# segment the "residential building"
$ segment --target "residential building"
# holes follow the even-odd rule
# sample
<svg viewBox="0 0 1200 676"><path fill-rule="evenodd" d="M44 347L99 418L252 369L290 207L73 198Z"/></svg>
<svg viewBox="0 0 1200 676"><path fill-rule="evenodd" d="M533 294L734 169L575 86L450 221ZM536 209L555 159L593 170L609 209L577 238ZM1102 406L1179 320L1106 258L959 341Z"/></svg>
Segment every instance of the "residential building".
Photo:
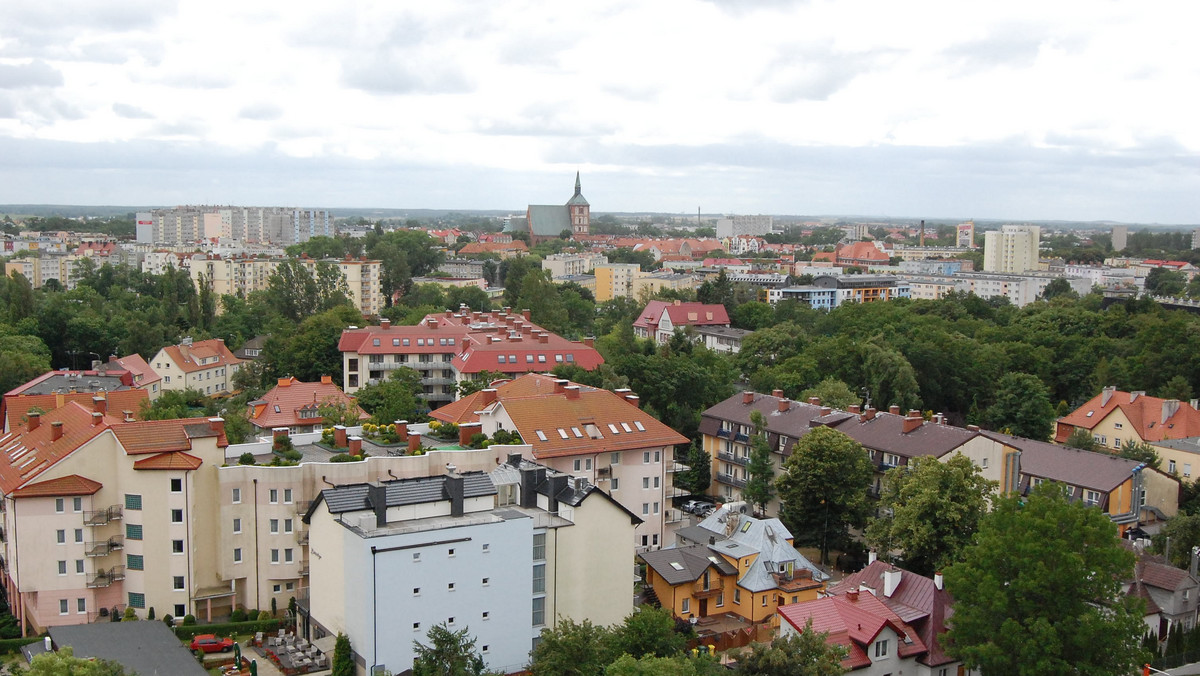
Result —
<svg viewBox="0 0 1200 676"><path fill-rule="evenodd" d="M582 342L570 341L537 326L529 320L529 312L511 313L509 307L500 312L474 312L462 307L459 311L427 316L415 326L393 326L385 317L377 327L351 328L344 330L338 345L344 359L344 391L350 395L363 386L386 378L394 368L409 367L422 374L423 397L435 408L456 398L458 382L477 378L486 373L501 373L513 376L532 371L546 371L560 364L575 364L587 370L595 368L604 361L588 339Z"/></svg>
<svg viewBox="0 0 1200 676"><path fill-rule="evenodd" d="M500 383L431 412L433 418L459 425L460 432L477 431L489 436L502 429L519 432L521 439L532 447L532 459L554 469L583 478L607 491L612 497L643 520L634 533L638 550L655 549L673 541L672 534L684 517L670 506L674 497L688 494L674 485L674 474L687 468L675 461L674 447L688 440L638 407L638 397L627 390L611 391L574 384L548 375L527 374L508 382Z"/></svg>
<svg viewBox="0 0 1200 676"><path fill-rule="evenodd" d="M1128 235L1128 226L1119 225L1112 228L1111 233L1112 247L1113 251L1118 252L1122 251L1127 247Z"/></svg>
<svg viewBox="0 0 1200 676"><path fill-rule="evenodd" d="M269 335L258 335L246 341L239 349L234 351L234 355L239 359L243 361L252 361L260 359Z"/></svg>
<svg viewBox="0 0 1200 676"><path fill-rule="evenodd" d="M528 253L528 247L523 240L510 240L506 242L490 242L484 241L472 242L465 245L457 252L459 256L467 257L475 255L490 254L497 254L502 260Z"/></svg>
<svg viewBox="0 0 1200 676"><path fill-rule="evenodd" d="M154 371L162 377L161 389L166 390L182 390L193 389L208 395L228 393L234 389L233 377L242 363L225 345L222 339L212 339L196 342L189 337L183 339L179 344L161 348L152 361Z"/></svg>
<svg viewBox="0 0 1200 676"><path fill-rule="evenodd" d="M315 236L334 236L336 232L329 212L324 210L302 209L282 207L181 206L171 209L158 209L137 214L137 242L166 244L189 243L206 239L225 238L260 243L272 243L284 246L304 242Z"/></svg>
<svg viewBox="0 0 1200 676"><path fill-rule="evenodd" d="M44 412L60 408L68 403L73 402L127 418L131 418L150 402L149 393L144 390L128 388L106 390L101 387L72 389L56 388L47 392L36 386L54 382L42 376L26 384L29 388L23 387L5 394L3 402L3 428L5 432L18 429L25 424L32 412Z"/></svg>
<svg viewBox="0 0 1200 676"><path fill-rule="evenodd" d="M113 417L100 397L92 408L73 401L44 413L30 412L25 423L14 427L0 439L0 496L3 506L4 582L11 607L26 635L36 635L50 626L93 622L129 607L143 618L151 607L164 614L211 617L213 608L228 607L229 584L216 573L216 543L220 537L216 500L216 467L225 462L224 422L219 418L152 421Z"/></svg>
<svg viewBox="0 0 1200 676"><path fill-rule="evenodd" d="M380 667L399 673L412 667L414 641L425 641L428 630L438 624L469 631L488 668L507 673L523 670L542 630L563 618L602 625L618 622L632 610L630 558L633 553L629 534L638 519L587 482L521 460L519 454L489 473L459 471L451 466L445 475L338 486L323 490L303 518L323 555L312 558L311 594L301 605L302 631L316 637L345 632L361 672Z"/></svg>
<svg viewBox="0 0 1200 676"><path fill-rule="evenodd" d="M245 297L253 292L266 290L276 269L286 259L242 256L224 257L217 254L196 254L191 257L189 273L197 288L206 283L214 294ZM347 295L354 306L364 315L376 315L383 307L383 294L381 284L381 261L362 258L329 259L319 260L302 256L293 260L303 265L308 272L315 276L319 265L324 264L333 266L341 275Z"/></svg>
<svg viewBox="0 0 1200 676"><path fill-rule="evenodd" d="M597 303L608 301L618 297L635 298L635 282L641 274L640 265L633 263L608 263L594 267L596 283L595 299Z"/></svg>
<svg viewBox="0 0 1200 676"><path fill-rule="evenodd" d="M1014 274L1021 274L1031 270L1037 270L1039 258L1038 251L1040 239L1040 227L1027 225L1003 225L999 231L989 231L984 233L984 271Z"/></svg>
<svg viewBox="0 0 1200 676"><path fill-rule="evenodd" d="M607 257L594 253L560 253L547 256L541 263L541 268L551 273L552 278L556 280L566 277L589 274L595 267L609 263Z"/></svg>
<svg viewBox="0 0 1200 676"><path fill-rule="evenodd" d="M721 507L695 526L680 529L676 534L678 542L676 547L640 553L639 557L647 566L646 583L663 608L669 609L676 618L686 620L706 617L710 614L732 613L754 624L769 621L780 605L816 599L829 577L794 549L792 535L778 518L760 519L741 513L744 504L731 503Z"/></svg>
<svg viewBox="0 0 1200 676"><path fill-rule="evenodd" d="M1147 396L1143 391L1124 392L1112 387L1104 387L1101 393L1058 421L1054 439L1063 444L1077 428L1089 431L1096 442L1107 449L1118 450L1127 441L1152 443L1169 439L1181 439L1200 435L1200 413L1197 409L1199 402L1194 399L1189 402Z"/></svg>
<svg viewBox="0 0 1200 676"><path fill-rule="evenodd" d="M977 248L974 242L975 225L972 219L956 225L956 247L963 248L968 248L972 249Z"/></svg>
<svg viewBox="0 0 1200 676"><path fill-rule="evenodd" d="M716 225L716 234L718 238L727 238L742 235L759 236L771 233L774 228L773 217L769 215L737 215L726 218L718 219Z"/></svg>
<svg viewBox="0 0 1200 676"><path fill-rule="evenodd" d="M677 291L692 290L697 287L697 276L690 274L673 272L669 270L662 270L651 272L639 272L634 281L633 296L638 299L650 297L664 291Z"/></svg>
<svg viewBox="0 0 1200 676"><path fill-rule="evenodd" d="M707 348L716 352L735 354L739 352L742 342L752 331L722 326L703 326L695 329L695 339Z"/></svg>
<svg viewBox="0 0 1200 676"><path fill-rule="evenodd" d="M945 653L947 622L953 612L953 599L945 589L942 576L939 572L931 579L881 561L873 561L862 570L846 577L826 591L826 595L845 597L851 593L870 594L913 628L927 650L915 658L918 674L946 675L965 673L960 662Z"/></svg>
<svg viewBox="0 0 1200 676"><path fill-rule="evenodd" d="M702 327L729 327L730 321L725 307L720 304L686 303L678 300L673 301L651 300L633 323L634 334L638 337L654 339L658 344L664 344L671 339L676 329L683 330Z"/></svg>
<svg viewBox="0 0 1200 676"><path fill-rule="evenodd" d="M257 433L264 434L279 428L289 428L289 434L298 434L306 432L320 432L325 426L325 414L345 411L349 417L363 422L371 417L359 407L353 398L348 396L332 382L331 376L322 376L320 382L306 383L290 376L278 379L277 385L263 395L261 399L249 402L248 419Z"/></svg>
<svg viewBox="0 0 1200 676"><path fill-rule="evenodd" d="M905 261L916 261L930 259L952 258L956 259L961 258L972 252L973 248L961 247L941 247L897 245L890 251L891 257L897 257Z"/></svg>
<svg viewBox="0 0 1200 676"><path fill-rule="evenodd" d="M897 673L912 674L925 674L936 673L922 668L919 660L930 652L918 631L872 593L852 590L843 594L795 604L789 604L779 608L780 622L779 636L785 638L806 631L810 620L812 631L828 634L826 642L843 646L848 653L841 663L845 669L864 676L886 676Z"/></svg>
<svg viewBox="0 0 1200 676"><path fill-rule="evenodd" d="M1179 439L1167 439L1150 442L1161 461L1161 468L1171 474L1181 477L1186 480L1198 478L1193 475L1200 475L1200 436Z"/></svg>
<svg viewBox="0 0 1200 676"><path fill-rule="evenodd" d="M1179 627L1186 631L1196 626L1200 593L1200 578L1197 571L1200 556L1200 552L1192 551L1190 570L1183 570L1170 565L1162 556L1149 554L1144 551L1145 540L1137 541L1122 540L1123 544L1134 551L1137 558L1132 578L1124 581L1122 590L1126 595L1143 599L1146 606L1144 618L1148 631L1161 641L1166 640L1170 629Z"/></svg>
<svg viewBox="0 0 1200 676"><path fill-rule="evenodd" d="M835 261L837 265L867 267L880 264L887 265L890 260L890 255L882 249L882 243L870 242L856 242L848 245L839 244L835 249Z"/></svg>
<svg viewBox="0 0 1200 676"><path fill-rule="evenodd" d="M449 258L439 266L438 271L441 274L456 278L475 279L484 277L484 265L482 260L475 260L463 258Z"/></svg>
<svg viewBox="0 0 1200 676"><path fill-rule="evenodd" d="M892 276L876 275L822 275L815 277L811 285L796 286L769 290L767 297L771 305L785 299L794 299L806 304L815 309L832 309L848 302L862 303L911 297L911 289L908 283Z"/></svg>

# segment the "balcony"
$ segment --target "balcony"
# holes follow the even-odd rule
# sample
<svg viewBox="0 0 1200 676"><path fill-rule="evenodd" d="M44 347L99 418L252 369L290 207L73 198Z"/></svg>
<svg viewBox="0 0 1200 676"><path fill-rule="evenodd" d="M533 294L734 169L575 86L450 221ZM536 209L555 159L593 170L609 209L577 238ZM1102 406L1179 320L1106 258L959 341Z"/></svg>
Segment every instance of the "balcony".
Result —
<svg viewBox="0 0 1200 676"><path fill-rule="evenodd" d="M306 514L311 506L312 502L311 500L298 500L294 504L295 513L301 515Z"/></svg>
<svg viewBox="0 0 1200 676"><path fill-rule="evenodd" d="M731 475L722 473L719 473L715 476L718 482L734 486L740 488L744 488L747 482L745 480L737 478Z"/></svg>
<svg viewBox="0 0 1200 676"><path fill-rule="evenodd" d="M123 511L123 505L114 505L107 508L96 511L84 512L84 524L88 526L102 526L107 524L114 520L118 520L122 519Z"/></svg>
<svg viewBox="0 0 1200 676"><path fill-rule="evenodd" d="M120 536L114 536L104 541L99 541L87 542L85 550L85 556L92 557L96 557L105 556L115 551L123 549L123 538Z"/></svg>
<svg viewBox="0 0 1200 676"><path fill-rule="evenodd" d="M719 595L724 591L720 586L710 586L706 589L703 580L699 580L693 584L692 596L697 599L702 599L713 598Z"/></svg>
<svg viewBox="0 0 1200 676"><path fill-rule="evenodd" d="M451 385L456 383L455 378L440 377L429 377L421 379L421 385Z"/></svg>
<svg viewBox="0 0 1200 676"><path fill-rule="evenodd" d="M675 509L668 509L665 514L665 523L669 524L682 522L686 519L686 515L681 510Z"/></svg>
<svg viewBox="0 0 1200 676"><path fill-rule="evenodd" d="M309 530L297 531L297 540L298 544L305 545L309 543Z"/></svg>
<svg viewBox="0 0 1200 676"><path fill-rule="evenodd" d="M88 578L87 587L92 588L106 587L110 586L113 582L125 579L125 571L124 566L114 566L107 569L97 569L96 573Z"/></svg>
<svg viewBox="0 0 1200 676"><path fill-rule="evenodd" d="M674 473L678 472L687 471L691 469L690 467L677 461L673 461L671 464L666 467L666 472L670 473Z"/></svg>
<svg viewBox="0 0 1200 676"><path fill-rule="evenodd" d="M310 565L306 562L301 565L299 569L298 574L303 577L304 576L308 576L310 572Z"/></svg>
<svg viewBox="0 0 1200 676"><path fill-rule="evenodd" d="M735 454L722 451L717 454L719 459L742 466L747 466L749 462L749 458L735 455Z"/></svg>
<svg viewBox="0 0 1200 676"><path fill-rule="evenodd" d="M296 591L297 592L295 596L298 608L306 614L310 611L310 588L304 587Z"/></svg>

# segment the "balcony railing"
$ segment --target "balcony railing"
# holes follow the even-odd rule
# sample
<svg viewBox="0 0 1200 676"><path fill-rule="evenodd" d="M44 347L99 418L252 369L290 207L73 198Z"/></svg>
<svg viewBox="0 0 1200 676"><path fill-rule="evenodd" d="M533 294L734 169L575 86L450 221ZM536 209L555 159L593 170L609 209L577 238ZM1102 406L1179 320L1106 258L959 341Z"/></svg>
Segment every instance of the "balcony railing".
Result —
<svg viewBox="0 0 1200 676"><path fill-rule="evenodd" d="M295 513L303 515L308 511L313 501L307 500L303 500L301 501L297 501L294 503L295 507Z"/></svg>
<svg viewBox="0 0 1200 676"><path fill-rule="evenodd" d="M691 469L689 466L674 460L671 464L666 467L666 471L669 473L674 473L678 472L687 471Z"/></svg>
<svg viewBox="0 0 1200 676"><path fill-rule="evenodd" d="M103 526L114 520L121 520L123 513L123 505L114 505L104 509L84 513L84 524L88 526Z"/></svg>
<svg viewBox="0 0 1200 676"><path fill-rule="evenodd" d="M298 572L300 576L305 576L309 575L310 571L310 567L307 562L302 564Z"/></svg>
<svg viewBox="0 0 1200 676"><path fill-rule="evenodd" d="M718 482L734 486L740 488L744 488L746 485L746 481L728 474L720 473L716 474Z"/></svg>
<svg viewBox="0 0 1200 676"><path fill-rule="evenodd" d="M302 545L308 544L309 540L309 532L307 529L302 531L297 531L297 542Z"/></svg>
<svg viewBox="0 0 1200 676"><path fill-rule="evenodd" d="M723 590L720 586L711 586L706 589L702 580L699 580L694 583L693 588L692 595L694 598L701 599L713 598L721 594Z"/></svg>
<svg viewBox="0 0 1200 676"><path fill-rule="evenodd" d="M96 557L105 556L114 551L123 549L123 540L122 536L114 536L104 541L95 541L87 543L85 549L85 555L89 557Z"/></svg>
<svg viewBox="0 0 1200 676"><path fill-rule="evenodd" d="M113 582L125 579L125 571L124 566L115 566L105 569L97 569L94 575L88 577L87 587L91 588L104 587L110 586Z"/></svg>
<svg viewBox="0 0 1200 676"><path fill-rule="evenodd" d="M672 523L677 523L683 521L686 517L682 510L674 509L668 509L665 514L665 523L671 524Z"/></svg>
<svg viewBox="0 0 1200 676"><path fill-rule="evenodd" d="M739 465L744 466L748 465L749 458L735 455L735 454L722 451L717 454L719 459Z"/></svg>

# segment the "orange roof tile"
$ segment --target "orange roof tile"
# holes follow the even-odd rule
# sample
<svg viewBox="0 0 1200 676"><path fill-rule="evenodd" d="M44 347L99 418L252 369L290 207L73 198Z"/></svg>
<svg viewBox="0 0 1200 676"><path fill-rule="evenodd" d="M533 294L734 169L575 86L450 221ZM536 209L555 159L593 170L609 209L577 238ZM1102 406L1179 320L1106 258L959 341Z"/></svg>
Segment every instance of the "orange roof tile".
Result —
<svg viewBox="0 0 1200 676"><path fill-rule="evenodd" d="M202 459L185 452L165 452L134 462L134 470L194 470L201 466Z"/></svg>
<svg viewBox="0 0 1200 676"><path fill-rule="evenodd" d="M41 415L38 427L32 431L23 426L0 436L0 491L7 494L27 483L43 471L69 455L85 443L101 434L115 420L102 417L97 421L92 417L92 411L74 402L69 402L64 406ZM61 438L51 439L54 422L62 422Z"/></svg>
<svg viewBox="0 0 1200 676"><path fill-rule="evenodd" d="M336 405L352 406L358 412L358 420L366 420L371 417L354 403L354 399L345 394L340 388L333 384L324 382L310 383L302 382L293 377L280 380L278 385L270 390L250 408L249 418L252 424L260 428L288 427L296 425L311 425L320 423L324 418L315 412L323 406ZM301 411L310 411L315 415L308 417L301 417Z"/></svg>
<svg viewBox="0 0 1200 676"><path fill-rule="evenodd" d="M69 402L75 402L90 410L93 408L93 397L102 396L106 399L107 415L120 418L121 411L128 410L135 413L140 410L142 402L148 402L149 396L145 390L133 389L100 393L82 392L59 394L29 395L9 395L5 397L5 426L10 430L24 423L29 411L36 407L44 412L59 408Z"/></svg>
<svg viewBox="0 0 1200 676"><path fill-rule="evenodd" d="M192 446L191 439L217 436L217 446L222 447L229 445L223 429L218 430L208 418L187 418L170 420L138 421L111 425L114 434L128 455L136 455L191 450Z"/></svg>
<svg viewBox="0 0 1200 676"><path fill-rule="evenodd" d="M496 398L500 400L508 398L534 396L553 393L557 387L558 378L552 375L531 373L512 380L493 381L492 386L497 389ZM483 403L488 395L482 392L476 392L430 412L430 417L446 422L458 424L466 422L479 422L479 416L476 412L488 405Z"/></svg>
<svg viewBox="0 0 1200 676"><path fill-rule="evenodd" d="M186 373L204 370L221 365L234 365L242 363L225 345L221 339L211 339L195 342L190 345L176 345L164 347L163 351L174 364ZM208 362L202 364L201 359Z"/></svg>
<svg viewBox="0 0 1200 676"><path fill-rule="evenodd" d="M104 485L99 482L75 474L67 476L26 485L12 493L12 497L19 498L58 496L93 495Z"/></svg>
<svg viewBox="0 0 1200 676"><path fill-rule="evenodd" d="M1139 392L1136 397L1131 392L1111 391L1099 394L1077 409L1059 420L1055 441L1065 442L1075 427L1090 430L1115 411L1121 410L1130 423L1134 432L1147 442L1200 436L1200 413L1188 403L1147 396ZM1104 396L1110 393L1106 402ZM1171 413L1172 405L1176 409Z"/></svg>
<svg viewBox="0 0 1200 676"><path fill-rule="evenodd" d="M860 649L869 645L884 627L888 627L909 641L901 640L897 653L902 657L925 653L927 648L918 632L871 593L863 591L856 594L848 594L781 606L779 610L780 617L799 632L803 632L810 617L813 631L828 633L827 643L841 644L849 649L849 655L842 663L848 668L859 668L872 663Z"/></svg>

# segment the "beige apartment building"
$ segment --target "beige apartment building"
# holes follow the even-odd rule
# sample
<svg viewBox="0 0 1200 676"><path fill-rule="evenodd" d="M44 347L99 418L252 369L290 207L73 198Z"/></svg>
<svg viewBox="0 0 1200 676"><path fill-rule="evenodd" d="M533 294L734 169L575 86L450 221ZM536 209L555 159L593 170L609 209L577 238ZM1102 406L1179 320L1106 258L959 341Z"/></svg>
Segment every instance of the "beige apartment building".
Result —
<svg viewBox="0 0 1200 676"><path fill-rule="evenodd" d="M635 282L641 274L639 264L608 263L594 267L596 280L595 298L596 302L603 302L618 297L634 298L636 293Z"/></svg>
<svg viewBox="0 0 1200 676"><path fill-rule="evenodd" d="M552 278L556 279L589 274L595 267L608 264L608 259L601 254L591 253L574 254L568 253L550 254L542 261L541 266L543 270L550 271Z"/></svg>
<svg viewBox="0 0 1200 676"><path fill-rule="evenodd" d="M217 295L234 295L244 297L253 292L266 290L269 286L271 276L283 259L252 257L224 257L214 254L197 254L190 258L189 274L198 288L203 282ZM376 315L383 307L383 293L381 283L381 262L376 260L356 259L328 259L320 260L303 257L296 259L314 276L318 264L323 262L334 265L341 275L351 302L364 315Z"/></svg>
<svg viewBox="0 0 1200 676"><path fill-rule="evenodd" d="M162 378L161 390L180 390L193 389L209 395L227 393L233 390L233 377L242 364L225 345L221 338L195 342L190 337L183 339L180 344L162 348L151 362L152 368Z"/></svg>

